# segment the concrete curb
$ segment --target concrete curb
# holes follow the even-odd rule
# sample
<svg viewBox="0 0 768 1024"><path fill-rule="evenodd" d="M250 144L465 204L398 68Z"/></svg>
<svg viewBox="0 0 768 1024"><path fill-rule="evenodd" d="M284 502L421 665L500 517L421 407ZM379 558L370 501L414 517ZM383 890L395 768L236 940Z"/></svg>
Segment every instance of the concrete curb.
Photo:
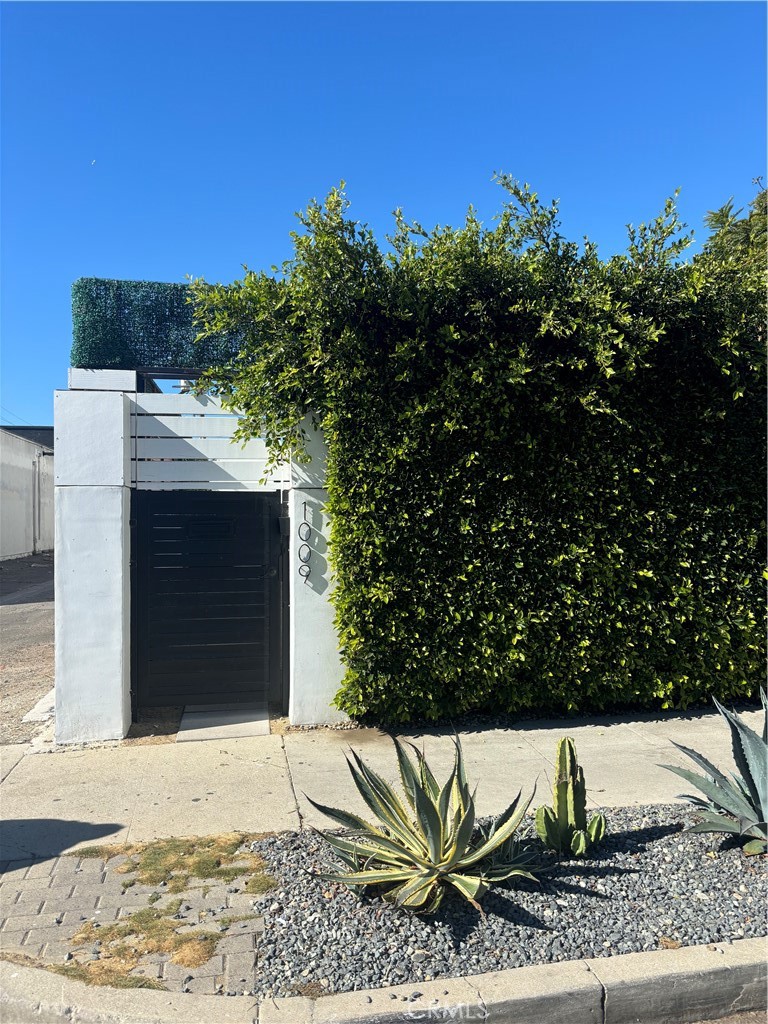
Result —
<svg viewBox="0 0 768 1024"><path fill-rule="evenodd" d="M749 938L726 945L710 945L528 967L469 977L328 996L315 1000L297 997L268 1000L260 1004L248 997L217 997L143 990L121 990L89 987L43 970L0 961L0 1017L5 1024L279 1024L411 1024L415 1021L482 1021L495 1024L678 1024L766 1008L766 940Z"/></svg>

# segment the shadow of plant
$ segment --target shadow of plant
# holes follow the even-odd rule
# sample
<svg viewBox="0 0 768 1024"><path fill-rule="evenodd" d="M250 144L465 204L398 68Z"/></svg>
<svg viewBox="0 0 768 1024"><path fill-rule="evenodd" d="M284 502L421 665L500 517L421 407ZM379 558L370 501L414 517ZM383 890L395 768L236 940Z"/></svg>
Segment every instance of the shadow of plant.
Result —
<svg viewBox="0 0 768 1024"><path fill-rule="evenodd" d="M678 834L684 830L683 822L670 825L657 825L622 831L609 832L598 846L594 849L589 858L592 863L607 860L619 850L623 852L644 852L649 844L662 840L672 835ZM607 824L610 830L610 817ZM681 807L681 816L685 813ZM609 809L607 815L611 814Z"/></svg>
<svg viewBox="0 0 768 1024"><path fill-rule="evenodd" d="M474 935L482 934L487 918L492 917L500 918L522 929L532 929L544 932L551 932L553 928L514 900L514 889L498 887L490 890L483 899L482 913L457 894L448 893L440 909L425 921L448 932L453 949L457 950Z"/></svg>

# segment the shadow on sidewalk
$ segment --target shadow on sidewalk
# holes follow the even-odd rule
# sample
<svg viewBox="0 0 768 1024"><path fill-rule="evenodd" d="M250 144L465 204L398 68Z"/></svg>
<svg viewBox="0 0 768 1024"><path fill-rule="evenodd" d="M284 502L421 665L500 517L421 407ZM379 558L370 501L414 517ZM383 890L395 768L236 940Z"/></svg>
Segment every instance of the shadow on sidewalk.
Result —
<svg viewBox="0 0 768 1024"><path fill-rule="evenodd" d="M78 844L100 840L119 832L124 826L119 823L93 824L75 820L43 818L39 819L8 819L3 822L0 844L0 862L52 858Z"/></svg>

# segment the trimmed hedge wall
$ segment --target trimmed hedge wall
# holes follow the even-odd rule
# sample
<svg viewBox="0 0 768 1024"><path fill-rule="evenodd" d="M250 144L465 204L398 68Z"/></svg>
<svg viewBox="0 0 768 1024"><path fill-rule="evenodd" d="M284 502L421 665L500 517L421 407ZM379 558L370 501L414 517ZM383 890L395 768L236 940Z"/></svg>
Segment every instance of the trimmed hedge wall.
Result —
<svg viewBox="0 0 768 1024"><path fill-rule="evenodd" d="M305 234L295 237L296 254L279 279L253 273L233 286L193 285L202 331L238 330L244 335L242 356L211 371L206 382L244 412L243 436L265 423L276 458L301 445L301 418L315 409L329 445L328 499L337 622L346 675L336 704L352 715L393 722L453 715L471 710L564 712L636 707L684 707L710 698L741 699L756 695L765 668L763 569L765 395L764 198L747 223L729 218L690 264L678 259L684 246L672 201L659 219L631 233L627 254L604 261L590 244L581 250L559 236L555 206L544 207L529 189L503 177L509 198L496 229L486 231L470 213L463 228L425 232L400 220L386 255L368 230L347 219L344 195L336 191L304 214Z"/></svg>

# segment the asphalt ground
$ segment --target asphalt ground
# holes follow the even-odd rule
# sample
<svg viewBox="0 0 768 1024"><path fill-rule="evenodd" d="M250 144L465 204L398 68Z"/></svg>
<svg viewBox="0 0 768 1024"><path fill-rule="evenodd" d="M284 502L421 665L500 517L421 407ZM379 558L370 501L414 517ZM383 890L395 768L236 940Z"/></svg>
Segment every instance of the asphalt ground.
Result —
<svg viewBox="0 0 768 1024"><path fill-rule="evenodd" d="M40 723L22 721L23 717L54 687L54 621L53 554L47 553L0 561L0 745L28 743L40 729Z"/></svg>

